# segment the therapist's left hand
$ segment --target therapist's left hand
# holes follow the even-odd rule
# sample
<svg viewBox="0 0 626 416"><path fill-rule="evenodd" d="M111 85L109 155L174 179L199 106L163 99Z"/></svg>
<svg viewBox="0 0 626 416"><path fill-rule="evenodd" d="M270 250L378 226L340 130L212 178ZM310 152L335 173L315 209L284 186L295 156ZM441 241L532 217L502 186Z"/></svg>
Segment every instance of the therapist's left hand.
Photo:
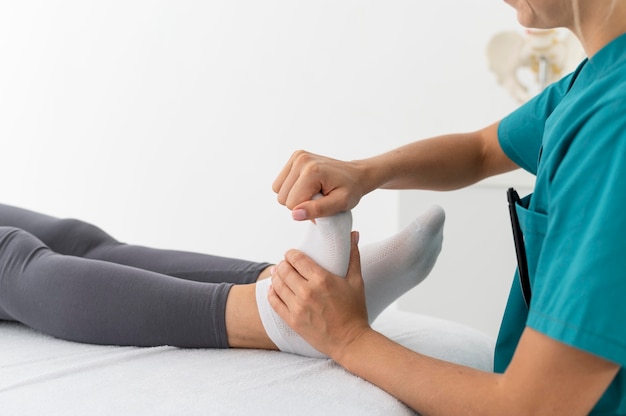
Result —
<svg viewBox="0 0 626 416"><path fill-rule="evenodd" d="M316 349L332 358L340 355L342 350L367 331L371 329L368 322L363 279L362 279L358 246L358 233L353 233L349 268L345 279L331 273L319 266L309 257L297 250L291 250L286 253L285 260L278 264L272 276L272 285L268 295L270 304L285 322Z"/></svg>

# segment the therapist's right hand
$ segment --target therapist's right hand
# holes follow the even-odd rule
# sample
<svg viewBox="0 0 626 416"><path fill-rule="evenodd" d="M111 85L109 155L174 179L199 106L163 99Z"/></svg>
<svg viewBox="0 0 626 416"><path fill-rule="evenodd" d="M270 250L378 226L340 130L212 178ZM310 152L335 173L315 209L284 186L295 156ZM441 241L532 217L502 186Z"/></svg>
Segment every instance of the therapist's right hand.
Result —
<svg viewBox="0 0 626 416"><path fill-rule="evenodd" d="M341 161L299 150L293 153L289 160L273 183L272 190L278 194L277 201L291 210L293 219L300 221L329 216L354 208L359 202L362 196L369 192L364 186L366 173L364 168L357 161L353 162ZM318 194L322 194L321 198L311 199Z"/></svg>

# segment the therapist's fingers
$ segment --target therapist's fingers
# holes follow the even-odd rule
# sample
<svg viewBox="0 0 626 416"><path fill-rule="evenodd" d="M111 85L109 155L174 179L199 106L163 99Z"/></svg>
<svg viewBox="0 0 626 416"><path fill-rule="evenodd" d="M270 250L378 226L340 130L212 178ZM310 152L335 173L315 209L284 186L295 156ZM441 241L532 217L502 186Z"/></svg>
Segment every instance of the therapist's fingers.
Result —
<svg viewBox="0 0 626 416"><path fill-rule="evenodd" d="M292 217L296 220L311 220L318 218L332 216L343 211L347 211L355 206L356 202L353 204L349 204L346 202L349 198L346 189L334 189L317 199L303 202L295 206L292 211Z"/></svg>
<svg viewBox="0 0 626 416"><path fill-rule="evenodd" d="M314 284L323 278L323 276L330 273L320 266L311 258L301 251L294 249L286 251L285 257L285 261L280 264L285 281L297 296L301 296L305 287Z"/></svg>
<svg viewBox="0 0 626 416"><path fill-rule="evenodd" d="M288 261L280 261L275 267L274 272L271 277L271 282L272 290L289 311L290 310L294 309L302 297L307 297L301 295L306 291L305 286L307 279L298 272ZM300 253L303 258L307 257L304 253Z"/></svg>
<svg viewBox="0 0 626 416"><path fill-rule="evenodd" d="M287 268L284 261L277 264L271 277L271 287L276 293L285 303L295 296L293 289L285 282L285 278L287 274L285 271Z"/></svg>
<svg viewBox="0 0 626 416"><path fill-rule="evenodd" d="M288 178L292 170L294 158L298 152L294 152L279 173L272 184L272 189L275 193L279 194L278 197L279 202L284 205L285 200L280 194L281 189L285 186ZM290 182L293 183L293 180Z"/></svg>
<svg viewBox="0 0 626 416"><path fill-rule="evenodd" d="M310 220L321 217L331 216L340 212L350 210L358 203L365 192L362 177L362 171L348 162L337 160L303 151L296 151L291 157L274 182L272 188L278 194L277 198L278 202L292 210L292 215L295 220ZM321 194L322 198L311 200L316 194Z"/></svg>
<svg viewBox="0 0 626 416"><path fill-rule="evenodd" d="M284 274L281 274L281 270L284 272L290 268L285 266L283 261L276 265L270 278L271 279L271 283L268 294L268 300L270 305L279 316L287 321L290 314L290 310L294 308L294 305L298 300L293 291L285 282L284 278Z"/></svg>
<svg viewBox="0 0 626 416"><path fill-rule="evenodd" d="M289 308L287 304L283 299L279 293L281 292L281 288L276 288L273 282L269 287L268 296L268 300L272 308L279 316L284 317L289 316Z"/></svg>
<svg viewBox="0 0 626 416"><path fill-rule="evenodd" d="M311 175L310 169L306 166L310 165L310 159L314 156L307 152L301 150L294 152L273 183L272 187L273 191L277 193L277 199L279 203L286 206L287 208L292 209L299 203L311 200L314 195L320 193L321 189L321 185L315 175Z"/></svg>
<svg viewBox="0 0 626 416"><path fill-rule="evenodd" d="M359 238L360 236L358 231L353 231L351 234L351 248L349 264L348 270L346 276L346 280L351 286L359 289L364 291L364 282L362 277L360 253L358 246Z"/></svg>

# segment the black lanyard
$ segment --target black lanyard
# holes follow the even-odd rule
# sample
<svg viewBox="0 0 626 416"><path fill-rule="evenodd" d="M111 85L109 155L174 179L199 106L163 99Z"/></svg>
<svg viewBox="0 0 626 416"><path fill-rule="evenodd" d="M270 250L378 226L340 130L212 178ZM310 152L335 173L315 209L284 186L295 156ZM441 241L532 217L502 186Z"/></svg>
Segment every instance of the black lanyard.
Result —
<svg viewBox="0 0 626 416"><path fill-rule="evenodd" d="M517 259L520 282L522 293L526 306L529 308L531 296L531 289L530 284L524 240L519 221L515 205L521 201L518 194L513 187L507 190L507 198L508 202L514 241Z"/></svg>

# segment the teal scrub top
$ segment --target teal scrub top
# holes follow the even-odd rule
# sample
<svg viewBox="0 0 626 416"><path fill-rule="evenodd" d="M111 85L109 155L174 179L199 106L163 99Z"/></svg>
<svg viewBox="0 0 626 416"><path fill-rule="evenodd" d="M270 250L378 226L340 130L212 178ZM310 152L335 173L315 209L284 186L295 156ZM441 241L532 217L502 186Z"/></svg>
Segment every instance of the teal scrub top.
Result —
<svg viewBox="0 0 626 416"><path fill-rule="evenodd" d="M528 326L554 339L624 366L626 362L626 35L622 35L580 65L576 71L549 87L539 95L502 120L498 132L500 145L509 158L537 177L534 192L524 198L516 207L524 239L532 293L529 308L524 302L517 273L512 286L496 346L495 372L503 372L510 362L522 332ZM597 415L626 415L626 377L622 368L591 414Z"/></svg>

